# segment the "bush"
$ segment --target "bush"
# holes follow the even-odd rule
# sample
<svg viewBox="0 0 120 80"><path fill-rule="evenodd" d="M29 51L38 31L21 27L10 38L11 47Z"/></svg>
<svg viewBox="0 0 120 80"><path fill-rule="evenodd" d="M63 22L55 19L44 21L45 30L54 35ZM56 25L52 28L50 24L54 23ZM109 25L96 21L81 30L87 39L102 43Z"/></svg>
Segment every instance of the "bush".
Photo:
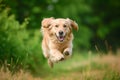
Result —
<svg viewBox="0 0 120 80"><path fill-rule="evenodd" d="M10 9L8 8L0 8L0 63L1 67L4 63L4 65L9 67L9 69L13 71L13 72L22 68L28 68L34 71L37 71L37 68L43 67L40 65L44 63L44 59L41 53L42 53L41 50L41 38L40 31L38 30L27 30L26 28L28 24L28 19L24 19L26 20L21 24L16 20L15 19L15 15L11 15L9 12Z"/></svg>

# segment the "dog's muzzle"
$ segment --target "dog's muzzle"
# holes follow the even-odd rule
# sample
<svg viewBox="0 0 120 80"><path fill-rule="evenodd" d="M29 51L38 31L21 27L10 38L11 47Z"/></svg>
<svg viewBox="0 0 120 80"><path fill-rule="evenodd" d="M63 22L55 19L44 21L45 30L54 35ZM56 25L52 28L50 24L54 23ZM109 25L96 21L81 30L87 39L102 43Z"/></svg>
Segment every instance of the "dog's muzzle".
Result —
<svg viewBox="0 0 120 80"><path fill-rule="evenodd" d="M63 42L65 37L64 32L63 31L59 31L58 35L56 35L58 40L61 42Z"/></svg>

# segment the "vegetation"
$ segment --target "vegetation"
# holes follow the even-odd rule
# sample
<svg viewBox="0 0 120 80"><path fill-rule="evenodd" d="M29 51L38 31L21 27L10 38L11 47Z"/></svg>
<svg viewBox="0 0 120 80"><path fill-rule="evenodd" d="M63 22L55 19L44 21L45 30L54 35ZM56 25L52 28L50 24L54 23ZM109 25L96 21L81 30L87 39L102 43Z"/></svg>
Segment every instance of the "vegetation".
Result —
<svg viewBox="0 0 120 80"><path fill-rule="evenodd" d="M89 55L86 53L82 54L79 54L75 55L70 59L55 65L56 66L52 69L47 66L46 67L45 65L47 65L47 62L44 66L45 66L41 71L39 71L39 74L35 75L30 75L32 74L28 71L25 71L21 70L15 74L13 76L11 73L8 69L5 71L4 70L5 67L3 66L0 71L0 76L1 74L0 79L3 80L10 80L8 79L17 80L15 79L20 80L119 80L120 78L120 71L119 66L120 68L119 62L120 58L120 54L114 55L106 55L102 56L102 57L97 54L96 55L93 53L89 53Z"/></svg>
<svg viewBox="0 0 120 80"><path fill-rule="evenodd" d="M46 17L51 17L51 16L56 18L60 17L67 18L67 17L76 21L80 27L78 32L76 33L75 34L76 37L80 37L74 41L75 43L76 48L85 49L95 49L95 47L93 46L97 45L101 50L105 49L105 42L106 42L114 49L118 48L120 43L119 37L118 37L120 33L119 31L120 27L119 28L120 22L119 24L120 18L120 13L119 8L120 10L120 4L119 6L120 1L118 0L113 1L111 0L99 0L101 1L95 0L38 0L40 1L36 0L3 0L2 4L3 3L5 3L5 5L9 8L11 8L11 13L13 13L16 15L16 19L21 23L23 22L25 18L30 18L29 23L27 27L27 31L29 29L36 30L34 29L39 29L41 25L41 20ZM117 44L116 42L117 39Z"/></svg>
<svg viewBox="0 0 120 80"><path fill-rule="evenodd" d="M119 54L118 54L120 51L116 51L119 50L120 44L120 39L119 35L120 25L119 20L120 22L120 10L119 12L120 7L119 2L120 4L120 0L114 0L116 1L108 0L99 0L101 1L93 0L0 0L0 80L7 80L11 79L24 80L32 80L36 79L41 80L45 79L46 80L57 80L55 79L64 80L80 80L78 79L87 80L118 80L120 79L119 62ZM51 70L46 63L47 63L42 54L41 48L41 44L42 36L40 32L40 28L42 19L46 17L53 17L58 18L60 17L65 18L69 18L76 21L78 23L79 27L79 31L77 32L73 31L75 38L73 42L74 43L74 47L73 52L74 54L72 58L68 60L55 65L55 68ZM107 54L115 54L111 56ZM92 53L95 52L94 54Z"/></svg>
<svg viewBox="0 0 120 80"><path fill-rule="evenodd" d="M10 70L14 70L17 71L18 69L25 68L29 68L34 71L38 71L34 69L36 69L39 68L41 64L43 64L44 61L42 61L43 59L43 57L41 53L41 48L40 43L41 45L40 40L41 42L40 31L38 30L33 30L35 31L30 30L26 30L26 25L28 24L28 20L26 18L25 20L21 25L16 19L15 21L15 16L10 14L9 16L9 8L4 8L2 9L1 7L0 16L1 14L0 19L0 26L1 24L0 29L0 65L2 66L3 63L8 64ZM37 64L38 63L40 64Z"/></svg>

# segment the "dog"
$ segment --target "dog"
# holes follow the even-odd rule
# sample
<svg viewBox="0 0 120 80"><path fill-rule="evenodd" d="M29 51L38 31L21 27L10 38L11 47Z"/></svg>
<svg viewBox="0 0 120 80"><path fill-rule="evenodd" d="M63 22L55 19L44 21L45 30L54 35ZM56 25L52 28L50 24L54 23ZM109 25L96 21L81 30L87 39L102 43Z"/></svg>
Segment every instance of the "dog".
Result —
<svg viewBox="0 0 120 80"><path fill-rule="evenodd" d="M73 37L72 29L78 30L78 24L74 21L68 18L67 19L59 18L56 19L52 17L49 18L44 18L41 23L42 27L41 25L41 29L43 36L42 45L42 49L44 57L48 59L48 65L52 68L54 63L65 60L66 59L72 55L72 51L73 43L72 45Z"/></svg>

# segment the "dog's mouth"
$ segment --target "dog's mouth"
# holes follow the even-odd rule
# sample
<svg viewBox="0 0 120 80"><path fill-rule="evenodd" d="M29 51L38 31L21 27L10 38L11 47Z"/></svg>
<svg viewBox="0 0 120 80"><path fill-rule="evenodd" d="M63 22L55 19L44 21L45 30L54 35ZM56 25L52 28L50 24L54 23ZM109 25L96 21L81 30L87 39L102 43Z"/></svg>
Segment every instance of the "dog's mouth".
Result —
<svg viewBox="0 0 120 80"><path fill-rule="evenodd" d="M65 38L65 36L61 35L57 36L56 34L57 39L61 42L63 42Z"/></svg>

